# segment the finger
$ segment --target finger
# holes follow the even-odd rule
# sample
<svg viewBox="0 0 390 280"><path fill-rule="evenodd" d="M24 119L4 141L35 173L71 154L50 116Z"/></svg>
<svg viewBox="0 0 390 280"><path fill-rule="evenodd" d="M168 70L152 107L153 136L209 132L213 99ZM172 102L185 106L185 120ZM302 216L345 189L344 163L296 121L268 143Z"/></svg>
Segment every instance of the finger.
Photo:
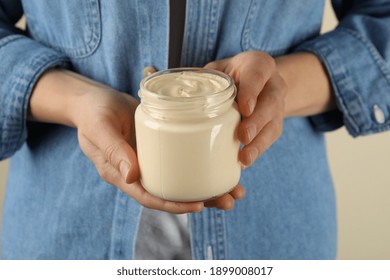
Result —
<svg viewBox="0 0 390 280"><path fill-rule="evenodd" d="M284 107L284 101L283 97L279 97L279 91L275 90L265 92L263 91L258 99L258 102L254 111L252 115L243 119L238 128L238 137L241 143L245 145L249 144L258 134L264 127L265 125L278 115L282 113L283 115Z"/></svg>
<svg viewBox="0 0 390 280"><path fill-rule="evenodd" d="M243 119L239 126L238 131L238 137L242 144L246 145L250 143L257 135L263 128L267 123L280 114L284 115L285 103L285 99L287 88L283 79L278 75L274 75L266 84L263 89L258 98L256 106L254 111L252 115Z"/></svg>
<svg viewBox="0 0 390 280"><path fill-rule="evenodd" d="M229 59L222 59L220 60L214 61L209 63L204 66L204 68L209 69L217 70L222 72L226 72L226 69L228 65L229 61Z"/></svg>
<svg viewBox="0 0 390 280"><path fill-rule="evenodd" d="M244 198L246 192L242 185L240 184L238 184L229 194L236 200L240 200Z"/></svg>
<svg viewBox="0 0 390 280"><path fill-rule="evenodd" d="M204 204L205 206L211 208L213 207L218 208L224 210L230 210L234 208L234 201L233 197L229 194L225 194L220 197L216 198L212 200L206 201Z"/></svg>
<svg viewBox="0 0 390 280"><path fill-rule="evenodd" d="M239 153L239 160L244 166L248 166L252 165L255 160L262 154L281 136L283 124L283 118L284 117L280 116L274 119L265 125L263 129L259 133L253 140L250 144L246 145Z"/></svg>
<svg viewBox="0 0 390 280"><path fill-rule="evenodd" d="M204 207L204 202L178 202L168 201L155 196L146 191L139 182L137 182L132 184L120 185L120 188L126 193L131 196L141 204L145 207L155 209L172 213L176 214L191 213L202 211Z"/></svg>
<svg viewBox="0 0 390 280"><path fill-rule="evenodd" d="M254 111L257 101L258 96L263 89L265 85L270 78L274 70L273 62L268 59L262 59L258 61L258 67L246 67L248 68L243 67L238 73L237 77L236 77L238 85L237 100L239 106L239 110L242 115L246 117L250 116Z"/></svg>
<svg viewBox="0 0 390 280"><path fill-rule="evenodd" d="M132 183L138 180L140 176L138 163L137 158L135 152L132 148L126 141L122 140L111 146L107 148L105 153L107 158L109 159L110 164L120 172L123 178L126 183Z"/></svg>
<svg viewBox="0 0 390 280"><path fill-rule="evenodd" d="M137 181L139 178L139 169L136 155L133 149L130 145L125 139L120 130L120 129L109 123L105 124L101 122L101 127L104 127L103 132L95 139L89 139L102 153L107 162L113 166L117 171L119 171L126 183L131 183Z"/></svg>
<svg viewBox="0 0 390 280"><path fill-rule="evenodd" d="M143 76L144 78L156 72L157 70L152 66L148 66L144 68L143 71Z"/></svg>
<svg viewBox="0 0 390 280"><path fill-rule="evenodd" d="M203 202L175 202L164 200L153 195L147 192L140 183L139 181L131 184L128 184L124 181L122 176L119 171L112 166L107 162L106 163L97 167L100 176L107 182L112 185L118 187L122 191L134 199L139 203L145 207L159 210L177 214L186 213L197 212L202 211L204 207Z"/></svg>

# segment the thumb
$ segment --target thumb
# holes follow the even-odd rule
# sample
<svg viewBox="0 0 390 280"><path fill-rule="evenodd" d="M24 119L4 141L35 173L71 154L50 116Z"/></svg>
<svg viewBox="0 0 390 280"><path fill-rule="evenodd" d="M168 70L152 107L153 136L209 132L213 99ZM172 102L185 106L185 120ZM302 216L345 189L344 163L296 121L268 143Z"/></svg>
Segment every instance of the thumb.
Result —
<svg viewBox="0 0 390 280"><path fill-rule="evenodd" d="M99 149L104 153L105 160L120 173L125 182L129 184L135 182L139 179L139 170L137 157L135 151L125 139L123 135L113 127L108 127L99 139L97 144Z"/></svg>
<svg viewBox="0 0 390 280"><path fill-rule="evenodd" d="M129 184L138 181L139 177L139 169L135 152L127 142L123 140L117 143L107 150L106 154L106 158L109 158L109 162L115 169L119 171L121 175L125 182Z"/></svg>

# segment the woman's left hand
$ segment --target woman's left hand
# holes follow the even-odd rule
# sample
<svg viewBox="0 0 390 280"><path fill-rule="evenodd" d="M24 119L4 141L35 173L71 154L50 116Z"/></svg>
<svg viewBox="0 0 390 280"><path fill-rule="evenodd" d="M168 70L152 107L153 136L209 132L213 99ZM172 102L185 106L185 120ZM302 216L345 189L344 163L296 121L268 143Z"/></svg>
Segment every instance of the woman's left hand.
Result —
<svg viewBox="0 0 390 280"><path fill-rule="evenodd" d="M268 54L258 51L247 51L239 54L233 57L212 62L206 65L205 68L218 70L229 74L233 79L237 88L237 99L239 111L242 116L242 120L238 128L238 137L240 141L244 146L239 154L239 159L243 166L247 167L253 164L255 160L269 148L282 134L285 105L285 99L287 92L287 86L284 80L277 70L275 60Z"/></svg>

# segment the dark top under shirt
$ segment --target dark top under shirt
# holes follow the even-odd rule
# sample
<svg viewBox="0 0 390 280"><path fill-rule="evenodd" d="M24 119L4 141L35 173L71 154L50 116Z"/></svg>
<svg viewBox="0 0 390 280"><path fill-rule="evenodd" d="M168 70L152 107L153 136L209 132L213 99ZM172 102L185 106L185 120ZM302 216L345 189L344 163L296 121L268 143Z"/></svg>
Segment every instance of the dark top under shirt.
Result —
<svg viewBox="0 0 390 280"><path fill-rule="evenodd" d="M181 56L183 39L185 22L186 10L186 0L169 0L169 7L170 11L169 16L169 53L168 68L176 68L181 66Z"/></svg>

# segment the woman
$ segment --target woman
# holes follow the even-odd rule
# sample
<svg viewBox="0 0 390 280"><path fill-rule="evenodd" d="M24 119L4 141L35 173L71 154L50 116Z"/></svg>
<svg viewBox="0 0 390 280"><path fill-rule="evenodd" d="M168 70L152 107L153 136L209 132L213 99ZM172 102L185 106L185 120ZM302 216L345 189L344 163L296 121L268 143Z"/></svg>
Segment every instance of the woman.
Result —
<svg viewBox="0 0 390 280"><path fill-rule="evenodd" d="M343 125L355 136L386 130L388 126L389 50L388 44L390 1L332 1L341 24L333 31L320 37L319 32L324 4L317 1L186 1L185 11L174 1L20 1L2 0L0 6L1 108L1 159L12 156L4 212L3 239L3 257L13 259L122 259L137 258L136 245L143 243L159 244L165 241L137 234L139 225L152 224L147 207L173 213L188 213L192 257L198 259L330 259L336 257L336 235L335 202L332 183L327 164L323 133ZM237 101L242 118L237 135L243 145L239 158L244 168L239 185L229 194L207 203L174 203L154 197L145 191L139 181L133 126L133 113L138 104L137 91L144 67L164 69L173 65L207 67L224 71L233 77L238 88ZM29 32L23 33L12 26L25 13ZM179 65L170 63L174 54L181 54ZM172 16L185 13L185 22ZM153 253L148 258L161 258Z"/></svg>

